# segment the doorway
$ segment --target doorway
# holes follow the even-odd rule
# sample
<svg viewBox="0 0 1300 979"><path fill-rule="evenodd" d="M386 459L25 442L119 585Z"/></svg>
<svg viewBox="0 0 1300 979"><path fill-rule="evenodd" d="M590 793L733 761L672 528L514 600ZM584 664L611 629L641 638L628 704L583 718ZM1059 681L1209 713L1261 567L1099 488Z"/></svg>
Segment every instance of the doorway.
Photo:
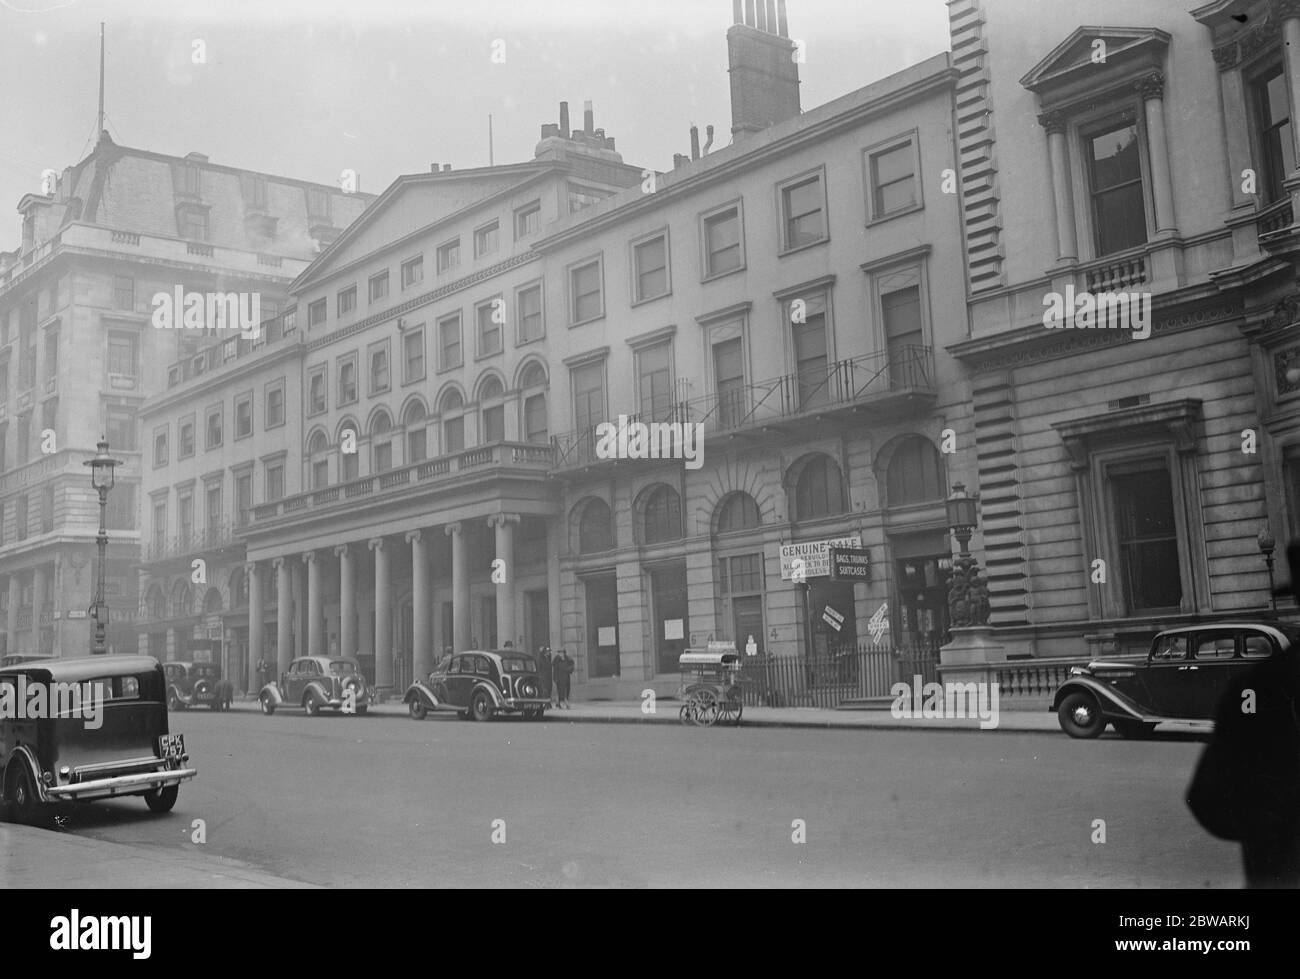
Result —
<svg viewBox="0 0 1300 979"><path fill-rule="evenodd" d="M620 662L618 638L618 609L616 576L612 573L588 576L584 580L586 604L587 647L590 652L590 677L612 677L620 675Z"/></svg>

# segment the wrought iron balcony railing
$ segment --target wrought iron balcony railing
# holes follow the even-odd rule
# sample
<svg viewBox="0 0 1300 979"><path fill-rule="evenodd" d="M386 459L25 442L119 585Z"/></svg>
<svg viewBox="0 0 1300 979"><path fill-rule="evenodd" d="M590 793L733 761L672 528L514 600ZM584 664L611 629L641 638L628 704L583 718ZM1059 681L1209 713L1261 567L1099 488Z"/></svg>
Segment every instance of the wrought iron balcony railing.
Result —
<svg viewBox="0 0 1300 979"><path fill-rule="evenodd" d="M191 557L206 551L210 551L238 543L234 525L228 521L221 524L184 534L179 534L159 539L151 540L145 548L143 558L146 563L181 557Z"/></svg>

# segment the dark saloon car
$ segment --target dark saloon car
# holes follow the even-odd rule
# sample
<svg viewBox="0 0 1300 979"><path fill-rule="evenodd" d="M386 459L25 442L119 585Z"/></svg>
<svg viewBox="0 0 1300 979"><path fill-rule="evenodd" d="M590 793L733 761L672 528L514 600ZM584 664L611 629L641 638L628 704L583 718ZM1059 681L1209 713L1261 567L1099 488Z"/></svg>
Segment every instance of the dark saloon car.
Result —
<svg viewBox="0 0 1300 979"><path fill-rule="evenodd" d="M167 704L169 710L205 705L213 710L228 710L233 700L233 684L221 678L221 668L217 664L170 661L163 664L167 685Z"/></svg>
<svg viewBox="0 0 1300 979"><path fill-rule="evenodd" d="M1215 623L1167 630L1156 635L1145 658L1101 660L1071 669L1069 678L1056 690L1050 710L1057 712L1061 728L1073 738L1094 738L1101 734L1108 722L1124 737L1139 737L1166 721L1208 721L1214 718L1220 698L1233 680L1257 662L1300 641L1300 629L1283 623Z"/></svg>
<svg viewBox="0 0 1300 979"><path fill-rule="evenodd" d="M429 675L426 681L417 681L408 688L404 697L412 719L421 720L431 710L456 710L462 719L489 720L498 713L521 713L526 719L541 719L551 702L543 693L535 659L525 653L507 649L492 651L468 651L445 657Z"/></svg>
<svg viewBox="0 0 1300 979"><path fill-rule="evenodd" d="M164 671L153 657L124 655L52 660L0 668L0 779L4 801L22 822L39 823L47 803L140 795L153 812L169 812L177 800L179 784L197 774L188 763L183 735L169 732Z"/></svg>
<svg viewBox="0 0 1300 979"><path fill-rule="evenodd" d="M288 669L280 678L265 685L259 695L262 711L270 716L280 707L302 707L308 715L317 715L322 708L330 708L345 713L366 714L368 708L369 692L357 662L353 659L318 656L309 656L293 660Z"/></svg>

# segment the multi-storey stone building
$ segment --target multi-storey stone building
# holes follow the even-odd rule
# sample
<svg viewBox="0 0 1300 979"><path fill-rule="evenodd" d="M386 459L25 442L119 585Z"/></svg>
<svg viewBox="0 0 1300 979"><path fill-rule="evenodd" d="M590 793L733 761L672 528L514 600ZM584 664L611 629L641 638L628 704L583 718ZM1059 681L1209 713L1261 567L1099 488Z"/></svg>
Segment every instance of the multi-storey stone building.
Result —
<svg viewBox="0 0 1300 979"><path fill-rule="evenodd" d="M111 648L120 653L136 649L142 469L151 463L142 447L136 411L147 396L167 388L167 364L183 359L193 370L192 357L213 334L201 329L155 330L152 296L183 291L258 294L263 315L276 316L291 283L318 250L361 211L370 197L344 195L339 189L215 165L198 153L179 158L116 145L105 133L87 158L59 174L49 173L41 194L27 194L19 203L23 232L19 249L0 255L0 564L5 653L12 655L84 655L90 642L86 610L93 600L98 502L82 462L94 455L97 438L106 434L113 454L124 461L106 513L111 542L106 576Z"/></svg>
<svg viewBox="0 0 1300 979"><path fill-rule="evenodd" d="M782 653L854 642L884 605L899 639L937 645L946 631L947 538L943 502L950 480L975 475L944 466L943 433L972 440L957 363L942 350L967 336L952 107L958 76L943 54L804 113L799 110L798 58L779 4L759 4L765 15L738 13L728 36L733 142L659 175L624 163L588 111L582 130L550 124L529 163L401 177L294 282L296 334L154 397L144 408L145 433L253 400L251 451L228 446L146 470L146 499L207 498L207 481L248 487L203 511L218 526L235 517L243 550L207 547L145 566L144 593L163 611L173 590L187 591L192 558L204 558L209 585L247 603L243 626L226 620L247 665L314 652L357 655L383 688L428 669L438 649L479 645L565 646L575 654L580 692L621 696L675 684L679 651L715 637ZM603 458L597 426L619 418L703 426L702 462ZM805 588L782 546L857 537L872 555L868 584L831 583L812 559ZM290 418L269 428L256 413L272 390L284 390Z"/></svg>

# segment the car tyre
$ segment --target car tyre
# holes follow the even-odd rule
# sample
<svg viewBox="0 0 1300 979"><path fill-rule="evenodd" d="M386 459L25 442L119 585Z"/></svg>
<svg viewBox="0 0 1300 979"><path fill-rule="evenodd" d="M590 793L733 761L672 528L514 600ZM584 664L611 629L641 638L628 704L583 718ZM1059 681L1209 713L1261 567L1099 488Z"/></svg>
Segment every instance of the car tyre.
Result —
<svg viewBox="0 0 1300 979"><path fill-rule="evenodd" d="M472 716L475 721L490 721L495 713L495 708L491 698L486 692L480 689L476 691L471 699L470 710Z"/></svg>
<svg viewBox="0 0 1300 979"><path fill-rule="evenodd" d="M261 709L264 714L268 716L272 715L275 711L276 707L270 694L268 693L262 695L260 699Z"/></svg>
<svg viewBox="0 0 1300 979"><path fill-rule="evenodd" d="M152 789L145 793L144 797L149 810L155 813L166 813L172 810L178 798L179 785L173 784L157 789Z"/></svg>
<svg viewBox="0 0 1300 979"><path fill-rule="evenodd" d="M1076 691L1066 696L1058 708L1058 720L1063 731L1073 738L1090 739L1098 737L1103 731L1107 723L1095 698L1091 694L1080 691Z"/></svg>
<svg viewBox="0 0 1300 979"><path fill-rule="evenodd" d="M174 691L169 691L167 699L167 707L169 711L176 711L180 709L181 705L179 698Z"/></svg>
<svg viewBox="0 0 1300 979"><path fill-rule="evenodd" d="M8 795L17 822L24 825L42 826L44 813L29 768L20 759L16 759L16 774L10 784Z"/></svg>
<svg viewBox="0 0 1300 979"><path fill-rule="evenodd" d="M321 707L314 691L308 691L304 697L303 706L305 711L308 716L317 716Z"/></svg>
<svg viewBox="0 0 1300 979"><path fill-rule="evenodd" d="M1136 739L1144 737L1152 733L1157 725L1146 722L1123 720L1114 720L1110 722L1118 734L1127 739Z"/></svg>
<svg viewBox="0 0 1300 979"><path fill-rule="evenodd" d="M424 719L428 712L426 705L417 697L410 701L408 706L410 718L419 721Z"/></svg>

